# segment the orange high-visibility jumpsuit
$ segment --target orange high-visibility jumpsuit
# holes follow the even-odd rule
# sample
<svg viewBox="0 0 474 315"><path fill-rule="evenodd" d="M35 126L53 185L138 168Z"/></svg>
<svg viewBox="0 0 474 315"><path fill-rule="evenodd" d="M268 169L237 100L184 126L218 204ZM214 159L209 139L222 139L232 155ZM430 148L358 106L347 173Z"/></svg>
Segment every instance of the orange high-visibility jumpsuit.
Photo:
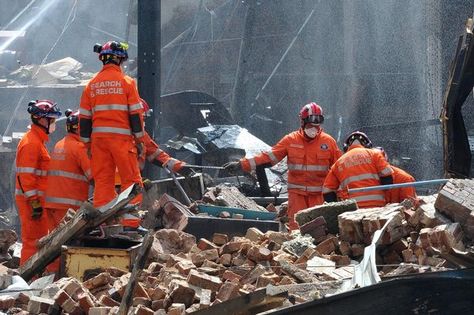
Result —
<svg viewBox="0 0 474 315"><path fill-rule="evenodd" d="M146 131L144 134L144 139L143 143L145 148L144 153L139 157L139 161L140 169L143 169L145 164L145 159L149 162L157 165L161 167L166 164L173 172L179 172L182 168L185 163L170 156L165 152L161 150L156 142L151 138Z"/></svg>
<svg viewBox="0 0 474 315"><path fill-rule="evenodd" d="M349 149L331 168L324 182L323 194L336 192L340 188L344 190L358 188L380 185L380 177L390 176L392 173L390 166L380 151L365 148L361 145L351 145ZM385 195L384 191L380 190L373 191L353 193L347 195L349 199L356 199L359 208L379 207L386 205Z"/></svg>
<svg viewBox="0 0 474 315"><path fill-rule="evenodd" d="M48 233L46 214L44 212L38 220L32 220L32 209L31 202L38 199L44 210L44 193L46 189L47 171L50 158L49 154L45 146L45 142L48 141L48 136L42 128L33 124L30 129L24 136L19 143L16 155L16 179L15 198L21 225L21 230L22 248L21 252L20 265L22 265L33 255L37 252L36 242Z"/></svg>
<svg viewBox="0 0 474 315"><path fill-rule="evenodd" d="M52 153L48 171L47 186L45 198L45 210L47 218L49 232L53 231L59 224L66 214L68 209L72 209L76 211L80 207L82 203L88 199L89 183L91 179L90 161L87 155L87 147L79 140L79 136L75 134L69 133L56 144ZM48 270L54 272L59 271L59 259L49 265Z"/></svg>
<svg viewBox="0 0 474 315"><path fill-rule="evenodd" d="M387 190L385 194L387 203L399 203L407 199L412 199L416 198L416 191L414 187L404 187L400 188ZM392 177L393 175L393 184L409 183L415 181L414 177L405 171L397 167L391 165L392 170L393 172Z"/></svg>
<svg viewBox="0 0 474 315"><path fill-rule="evenodd" d="M165 152L160 149L158 145L149 135L145 130L144 135L143 147L142 151L138 157L138 159L140 170L144 170L145 162L147 161L152 163L161 167L166 163L171 168L173 172L179 172L185 163L181 161L171 157ZM135 228L139 226L141 221L140 219L130 215L124 216L121 220L121 225ZM115 185L120 187L121 183L120 176L116 170L115 177Z"/></svg>
<svg viewBox="0 0 474 315"><path fill-rule="evenodd" d="M341 155L340 151L335 140L325 132L321 132L315 139L308 139L304 134L304 130L300 129L285 136L269 151L256 156L252 158L244 158L240 160L242 169L247 172L255 170L257 165L269 164L274 165L287 156L288 174L288 208L289 226L291 230L297 229L298 225L294 219L296 213L301 210L309 207L323 203L322 186L325 178L331 166Z"/></svg>
<svg viewBox="0 0 474 315"><path fill-rule="evenodd" d="M94 207L100 207L108 203L116 196L115 187L115 170L117 167L122 183L122 189L126 189L131 185L136 183L142 185L137 159L137 149L134 142L143 142L144 132L143 127L142 106L139 101L139 96L133 79L123 74L119 66L112 64L106 64L102 69L87 85L81 97L80 110L80 136L82 141L91 146L91 157L92 175L95 182L94 197ZM140 202L139 197L132 202Z"/></svg>

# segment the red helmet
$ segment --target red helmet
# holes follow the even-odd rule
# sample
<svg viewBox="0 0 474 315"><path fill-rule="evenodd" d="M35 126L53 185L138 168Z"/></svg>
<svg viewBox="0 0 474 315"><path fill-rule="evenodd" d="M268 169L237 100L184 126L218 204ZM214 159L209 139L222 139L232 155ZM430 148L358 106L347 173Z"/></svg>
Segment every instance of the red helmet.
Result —
<svg viewBox="0 0 474 315"><path fill-rule="evenodd" d="M350 134L346 139L344 143L343 149L345 153L355 140L357 140L366 148L372 148L373 144L365 133L359 131L355 131Z"/></svg>
<svg viewBox="0 0 474 315"><path fill-rule="evenodd" d="M126 61L128 58L128 45L129 44L115 41L109 41L104 44L105 45L95 44L94 47L94 52L99 53L99 59L104 62L111 58L109 57L111 56L116 56L122 59L122 61Z"/></svg>
<svg viewBox="0 0 474 315"><path fill-rule="evenodd" d="M144 112L147 113L150 109L149 104L142 98L140 98L140 102L142 105Z"/></svg>
<svg viewBox="0 0 474 315"><path fill-rule="evenodd" d="M310 103L305 105L304 105L300 111L299 116L300 117L302 126L304 126L304 124L309 123L322 124L324 120L323 111L321 107L317 104L313 102Z"/></svg>
<svg viewBox="0 0 474 315"><path fill-rule="evenodd" d="M142 98L140 98L140 102L142 105L144 112L143 114L146 116L149 116L152 111L152 110L147 102Z"/></svg>
<svg viewBox="0 0 474 315"><path fill-rule="evenodd" d="M61 115L61 113L57 105L57 104L52 101L48 100L37 100L35 101L30 101L28 105L28 109L27 110L29 114L31 114L32 118L59 118Z"/></svg>
<svg viewBox="0 0 474 315"><path fill-rule="evenodd" d="M70 132L76 133L77 131L78 126L79 122L79 110L76 110L74 113L71 109L67 109L65 112L65 116L67 117L66 122L67 131Z"/></svg>

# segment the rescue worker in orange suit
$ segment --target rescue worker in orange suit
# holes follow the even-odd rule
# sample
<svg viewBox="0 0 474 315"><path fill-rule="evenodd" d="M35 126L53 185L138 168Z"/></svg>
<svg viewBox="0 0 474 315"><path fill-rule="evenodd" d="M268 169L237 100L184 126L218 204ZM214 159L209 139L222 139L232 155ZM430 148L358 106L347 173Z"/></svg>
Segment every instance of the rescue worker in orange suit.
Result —
<svg viewBox="0 0 474 315"><path fill-rule="evenodd" d="M125 189L134 184L142 186L140 173L137 160L137 149L134 143L142 143L144 138L142 110L137 89L134 80L123 73L121 67L122 63L128 59L127 44L113 41L109 41L102 46L96 43L93 50L99 54L99 58L103 64L102 70L91 79L82 94L80 105L80 138L86 145L90 146L92 175L95 182L93 201L94 207L98 208L108 203L116 196L115 187L115 170L118 170L122 183L122 188ZM141 199L139 194L131 203L139 203Z"/></svg>
<svg viewBox="0 0 474 315"><path fill-rule="evenodd" d="M48 135L54 132L55 128L55 120L62 115L56 104L49 100L35 100L28 103L28 112L31 116L32 123L31 128L24 136L19 143L16 155L15 198L21 225L22 248L21 252L20 265L23 265L37 250L36 242L48 233L48 229L46 216L43 212L44 206L44 198L47 182L47 172L50 160L50 156L45 145L49 137Z"/></svg>
<svg viewBox="0 0 474 315"><path fill-rule="evenodd" d="M186 163L177 159L173 158L159 148L158 144L152 139L146 131L144 133L144 139L141 151L139 157L139 165L141 170L143 170L146 161L158 166L165 168L174 173L179 173L184 176L188 177L194 174L192 168L185 167ZM140 101L143 107L144 115L149 115L151 110L148 104L144 99L140 98Z"/></svg>
<svg viewBox="0 0 474 315"><path fill-rule="evenodd" d="M47 186L45 198L45 208L49 232L53 231L60 223L69 209L78 210L82 203L88 199L89 185L92 179L89 159L86 146L79 140L79 111L74 112L69 109L65 111L66 119L66 126L67 134L64 138L57 142L51 155L51 159L47 175ZM58 259L47 267L50 272L59 272L59 259Z"/></svg>
<svg viewBox="0 0 474 315"><path fill-rule="evenodd" d="M285 136L269 151L251 158L244 158L236 162L230 162L224 165L225 169L232 173L241 169L247 172L256 170L257 166L269 166L274 165L287 156L288 174L288 213L290 230L296 230L298 226L294 219L296 213L303 209L323 203L322 187L325 178L331 166L341 155L340 151L335 140L322 129L321 125L324 121L323 110L318 104L313 102L303 106L299 114L301 128Z"/></svg>
<svg viewBox="0 0 474 315"><path fill-rule="evenodd" d="M385 195L387 203L400 203L406 199L410 199L415 200L417 199L415 187L402 187L400 188L390 189L385 191ZM392 176L393 178L393 184L398 184L415 182L414 177L405 171L397 167L390 165L393 172ZM381 147L376 147L375 149L379 150L383 155L386 161L389 161L388 156L385 150Z"/></svg>
<svg viewBox="0 0 474 315"><path fill-rule="evenodd" d="M146 161L163 168L167 168L169 171L180 174L187 177L191 176L196 173L191 169L183 166L187 163L171 157L165 152L160 149L158 145L149 135L145 130L144 132L144 139L143 143L137 144L138 158L139 167L141 171L144 169ZM136 228L140 225L141 221L139 218L131 214L123 214L120 224L127 227ZM140 98L140 102L143 108L143 115L145 116L149 115L151 110L148 104L144 99ZM150 189L153 184L149 179L143 179L143 185L146 190ZM116 187L121 187L121 182L120 175L116 171L115 178L115 183Z"/></svg>
<svg viewBox="0 0 474 315"><path fill-rule="evenodd" d="M382 154L378 151L372 149L372 143L366 134L358 131L350 134L344 142L344 155L338 160L332 166L324 182L323 193L325 202L332 202L337 201L337 192L339 188L343 190L373 186L384 185L393 183L392 170ZM378 190L374 191L360 192L347 194L349 199L355 199L359 208L380 207L386 205L385 194L383 190Z"/></svg>

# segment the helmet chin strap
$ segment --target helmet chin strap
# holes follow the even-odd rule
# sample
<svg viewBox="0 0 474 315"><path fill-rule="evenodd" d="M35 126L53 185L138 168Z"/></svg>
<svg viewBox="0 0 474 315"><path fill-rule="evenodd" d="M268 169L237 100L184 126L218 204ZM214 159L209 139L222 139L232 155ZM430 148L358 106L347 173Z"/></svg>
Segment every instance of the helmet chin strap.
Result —
<svg viewBox="0 0 474 315"><path fill-rule="evenodd" d="M32 118L32 122L36 125L44 129L45 133L49 135L50 133L49 129L50 129L51 122L51 118L43 117L41 118ZM42 124L41 124L40 120L43 118L45 118L47 122L47 127Z"/></svg>

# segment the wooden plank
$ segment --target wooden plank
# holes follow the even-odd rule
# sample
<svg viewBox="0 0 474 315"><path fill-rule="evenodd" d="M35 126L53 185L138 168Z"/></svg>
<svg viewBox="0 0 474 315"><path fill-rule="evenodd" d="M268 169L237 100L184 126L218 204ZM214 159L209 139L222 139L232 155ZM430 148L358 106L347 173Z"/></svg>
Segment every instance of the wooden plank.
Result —
<svg viewBox="0 0 474 315"><path fill-rule="evenodd" d="M143 269L146 261L148 257L149 252L154 239L154 230L149 230L142 243L140 250L134 263L134 266L128 283L125 290L124 295L121 302L118 314L121 315L126 315L130 306L132 302L133 294L136 284L138 281L138 277Z"/></svg>
<svg viewBox="0 0 474 315"><path fill-rule="evenodd" d="M87 202L83 204L76 214L73 219L68 222L64 225L59 227L53 232L54 236L37 252L19 268L20 275L25 281L29 281L32 277L40 272L51 262L61 254L61 246L65 244L72 239L82 235L86 230L97 226L104 222L109 218L116 213L131 200L136 196L136 188L134 184L128 188L108 204L98 209L93 208L91 204Z"/></svg>

